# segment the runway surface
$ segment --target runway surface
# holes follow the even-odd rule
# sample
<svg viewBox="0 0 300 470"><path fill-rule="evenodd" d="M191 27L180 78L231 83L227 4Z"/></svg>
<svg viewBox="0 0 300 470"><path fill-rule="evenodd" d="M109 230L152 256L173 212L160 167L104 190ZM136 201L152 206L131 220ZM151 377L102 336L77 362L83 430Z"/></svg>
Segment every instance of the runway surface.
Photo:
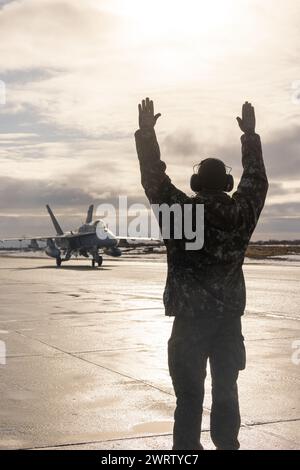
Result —
<svg viewBox="0 0 300 470"><path fill-rule="evenodd" d="M6 348L6 365L0 365L1 408L0 413L0 448L119 449L171 449L171 438L175 400L167 367L166 345L173 320L164 316L162 296L166 272L165 262L144 260L105 260L103 268L93 270L86 261L73 261L57 270L52 260L0 257L0 344ZM292 348L300 347L300 267L277 263L267 265L251 264L244 266L248 291L247 309L243 324L247 350L247 370L241 373L239 384L243 426L240 435L242 449L300 449L300 363L300 352ZM203 442L207 449L213 448L209 434L210 382L208 378L206 388Z"/></svg>

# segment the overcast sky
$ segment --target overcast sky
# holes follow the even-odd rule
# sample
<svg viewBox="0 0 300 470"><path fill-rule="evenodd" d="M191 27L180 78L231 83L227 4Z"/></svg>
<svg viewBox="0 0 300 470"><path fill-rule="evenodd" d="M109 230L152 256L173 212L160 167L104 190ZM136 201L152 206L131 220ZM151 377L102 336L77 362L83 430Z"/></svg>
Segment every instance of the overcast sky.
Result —
<svg viewBox="0 0 300 470"><path fill-rule="evenodd" d="M158 112L163 114L156 128L163 155L168 167L168 173L176 185L189 193L189 180L193 165L208 156L220 157L231 167L237 183L241 174L240 133L235 119L246 99L256 106L258 130L262 137L265 159L271 185L267 206L255 235L256 239L281 238L299 238L300 200L300 0L150 0L0 0L0 79L6 84L6 103L0 98L0 216L0 236L41 235L53 232L43 206L48 202L60 218L64 229L75 228L84 218L83 213L89 204L113 201L119 195L129 195L132 202L144 202L133 137L137 124L137 102L145 96L153 97Z"/></svg>

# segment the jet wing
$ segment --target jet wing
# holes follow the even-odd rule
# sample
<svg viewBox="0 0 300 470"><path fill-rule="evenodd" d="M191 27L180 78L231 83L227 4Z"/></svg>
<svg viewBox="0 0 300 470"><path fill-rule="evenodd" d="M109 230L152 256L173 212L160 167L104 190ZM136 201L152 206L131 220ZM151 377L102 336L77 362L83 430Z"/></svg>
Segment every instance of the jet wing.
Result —
<svg viewBox="0 0 300 470"><path fill-rule="evenodd" d="M18 242L25 241L29 241L33 240L40 241L47 241L48 239L52 239L56 237L50 236L41 236L39 237L21 237L17 238L17 237L12 238L8 238L0 239L1 242L12 241L20 241Z"/></svg>
<svg viewBox="0 0 300 470"><path fill-rule="evenodd" d="M135 238L125 237L116 237L116 238L119 242L119 247L124 247L145 246L156 246L164 244L162 239L151 238L149 237L139 237Z"/></svg>
<svg viewBox="0 0 300 470"><path fill-rule="evenodd" d="M59 235L53 236L51 237L56 240L57 239L68 239L81 238L93 235L97 235L96 234L95 232L75 233L74 233L70 232L72 233L67 233L63 235Z"/></svg>
<svg viewBox="0 0 300 470"><path fill-rule="evenodd" d="M62 235L39 236L35 237L29 237L31 236L26 237L22 237L6 238L0 239L1 242L10 241L29 241L33 240L40 241L46 241L49 239L55 240L80 238L92 235L95 235L95 232L87 232L85 233L69 233Z"/></svg>
<svg viewBox="0 0 300 470"><path fill-rule="evenodd" d="M120 237L116 236L115 238L118 240L132 241L141 242L157 242L162 241L162 240L158 238L140 237L133 238L129 237Z"/></svg>

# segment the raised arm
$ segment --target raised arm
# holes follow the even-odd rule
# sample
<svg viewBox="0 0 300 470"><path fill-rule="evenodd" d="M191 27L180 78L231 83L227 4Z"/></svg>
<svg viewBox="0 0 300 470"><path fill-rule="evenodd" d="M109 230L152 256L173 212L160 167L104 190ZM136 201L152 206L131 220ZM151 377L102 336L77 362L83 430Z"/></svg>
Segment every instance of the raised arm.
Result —
<svg viewBox="0 0 300 470"><path fill-rule="evenodd" d="M147 98L139 105L139 129L135 134L137 152L140 165L141 177L142 185L151 204L161 204L165 203L169 205L177 203L181 204L188 203L190 199L184 193L179 190L172 184L170 179L166 174L166 164L160 159L160 149L157 140L154 128L157 121L161 114L154 114L154 105L152 101Z"/></svg>
<svg viewBox="0 0 300 470"><path fill-rule="evenodd" d="M262 210L264 206L268 189L268 182L263 157L260 136L255 133L256 121L254 108L250 103L246 102L243 106L242 114L242 118L237 118L240 128L244 133L241 138L242 146L242 156L243 174L237 190L232 197L238 206L239 219L251 236L255 228Z"/></svg>

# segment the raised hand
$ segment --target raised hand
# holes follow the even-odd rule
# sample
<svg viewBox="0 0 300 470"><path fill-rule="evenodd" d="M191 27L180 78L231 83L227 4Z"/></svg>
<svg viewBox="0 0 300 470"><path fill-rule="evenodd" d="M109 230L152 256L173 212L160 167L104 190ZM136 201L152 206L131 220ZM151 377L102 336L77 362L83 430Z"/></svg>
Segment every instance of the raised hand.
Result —
<svg viewBox="0 0 300 470"><path fill-rule="evenodd" d="M237 118L238 123L241 130L245 133L255 133L256 122L255 113L254 107L248 102L247 102L243 105L242 112L242 118L238 117Z"/></svg>
<svg viewBox="0 0 300 470"><path fill-rule="evenodd" d="M153 129L158 119L161 115L162 114L154 114L154 106L153 101L152 101L148 98L142 101L142 103L138 105L139 112L139 125L140 129L145 130Z"/></svg>

